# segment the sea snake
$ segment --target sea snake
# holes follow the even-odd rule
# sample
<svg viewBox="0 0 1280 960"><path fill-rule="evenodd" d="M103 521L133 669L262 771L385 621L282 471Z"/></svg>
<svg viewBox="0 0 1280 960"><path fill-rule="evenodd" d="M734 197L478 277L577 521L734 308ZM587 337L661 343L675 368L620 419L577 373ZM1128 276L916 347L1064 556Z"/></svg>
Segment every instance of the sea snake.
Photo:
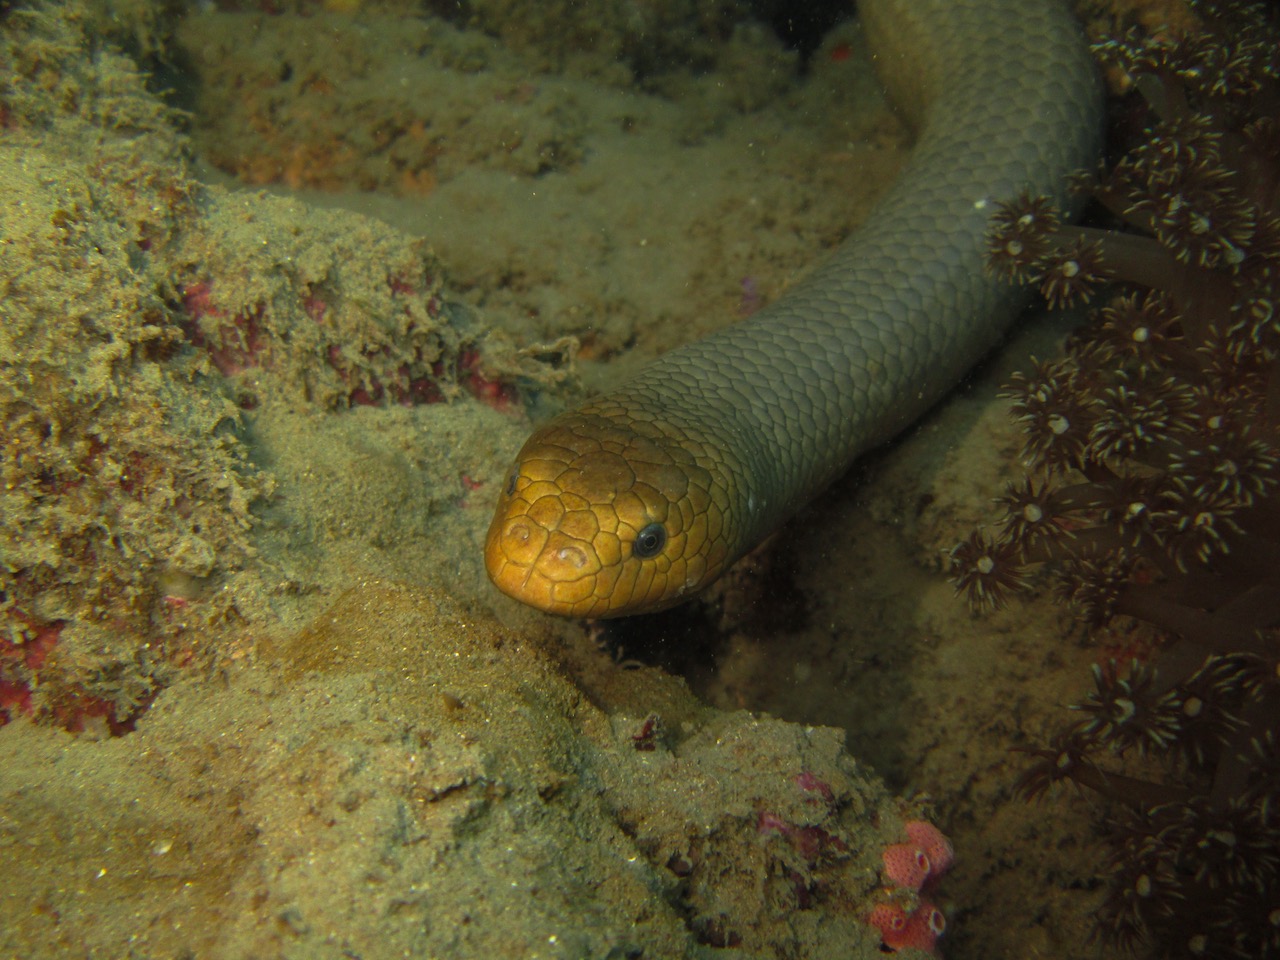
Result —
<svg viewBox="0 0 1280 960"><path fill-rule="evenodd" d="M680 602L704 587L847 468L858 454L896 434L948 391L999 340L1023 302L1020 293L984 272L984 235L994 202L1030 190L1073 208L1064 185L1068 173L1095 165L1101 149L1102 91L1081 30L1062 0L859 0L860 16L880 79L915 134L915 148L894 185L835 253L775 303L743 322L664 355L627 383L555 418L529 436L504 482L484 550L489 577L504 593L551 614L599 618L660 610Z"/></svg>

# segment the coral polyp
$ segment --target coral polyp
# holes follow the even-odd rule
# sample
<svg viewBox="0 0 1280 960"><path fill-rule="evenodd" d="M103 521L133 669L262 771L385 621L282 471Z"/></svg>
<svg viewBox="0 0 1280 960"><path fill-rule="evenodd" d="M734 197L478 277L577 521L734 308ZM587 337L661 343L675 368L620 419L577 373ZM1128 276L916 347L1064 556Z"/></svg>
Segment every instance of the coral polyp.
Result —
<svg viewBox="0 0 1280 960"><path fill-rule="evenodd" d="M1194 33L1149 38L1133 32L1095 44L1104 66L1144 104L1148 122L1140 140L1107 168L1077 180L1100 212L1087 226L1068 226L1044 197L1015 197L994 216L989 236L990 269L1012 282L1036 284L1050 304L1092 303L1092 320L1069 337L1064 355L1014 377L1004 393L1024 433L1023 456L1031 472L996 501L1004 513L994 534L978 530L951 552L955 583L976 609L999 607L1024 588L1047 581L1090 631L1124 628L1141 654L1124 665L1110 659L1093 667L1092 689L1073 707L1074 718L1043 747L1025 748L1032 759L1018 786L1030 798L1068 782L1103 796L1111 852L1098 924L1104 938L1142 957L1280 958L1280 624L1280 141L1274 116L1280 100L1280 30L1266 8L1238 3L1196 3Z"/></svg>

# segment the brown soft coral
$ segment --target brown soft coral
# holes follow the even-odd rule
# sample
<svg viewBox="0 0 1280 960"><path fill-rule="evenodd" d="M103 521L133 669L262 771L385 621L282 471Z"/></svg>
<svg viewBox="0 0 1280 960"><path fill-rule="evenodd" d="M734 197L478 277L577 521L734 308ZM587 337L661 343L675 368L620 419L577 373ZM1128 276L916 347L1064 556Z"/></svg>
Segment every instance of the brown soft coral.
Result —
<svg viewBox="0 0 1280 960"><path fill-rule="evenodd" d="M1146 633L1147 660L1094 667L1093 691L1075 707L1079 718L1034 755L1020 785L1031 797L1064 780L1114 799L1109 893L1098 920L1104 935L1147 956L1280 957L1280 764L1274 730L1280 722L1280 311L1280 142L1274 117L1280 96L1277 26L1259 6L1198 3L1202 29L1181 39L1148 39L1132 34L1098 43L1098 55L1130 81L1148 104L1150 121L1140 143L1082 186L1100 203L1109 226L1064 226L1044 199L1026 196L1005 207L992 221L991 267L1015 282L1035 282L1053 304L1086 301L1106 283L1118 292L1068 344L1065 357L1015 377L1007 394L1026 433L1024 453L1034 473L1000 499L1006 514L994 538L978 531L952 552L956 583L976 607L996 607L1043 571L1053 578L1059 594L1093 630L1121 620Z"/></svg>

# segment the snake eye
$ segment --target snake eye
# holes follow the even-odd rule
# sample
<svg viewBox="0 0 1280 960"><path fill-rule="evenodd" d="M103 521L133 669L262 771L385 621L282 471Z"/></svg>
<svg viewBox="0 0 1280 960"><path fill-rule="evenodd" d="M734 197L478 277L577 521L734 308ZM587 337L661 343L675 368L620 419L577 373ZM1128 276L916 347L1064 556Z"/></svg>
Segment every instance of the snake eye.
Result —
<svg viewBox="0 0 1280 960"><path fill-rule="evenodd" d="M520 474L518 467L517 469L512 472L508 480L505 493L509 497L514 495Z"/></svg>
<svg viewBox="0 0 1280 960"><path fill-rule="evenodd" d="M667 541L667 535L662 523L654 522L648 524L639 531L632 545L632 552L635 557L642 559L647 559L658 555L663 549Z"/></svg>

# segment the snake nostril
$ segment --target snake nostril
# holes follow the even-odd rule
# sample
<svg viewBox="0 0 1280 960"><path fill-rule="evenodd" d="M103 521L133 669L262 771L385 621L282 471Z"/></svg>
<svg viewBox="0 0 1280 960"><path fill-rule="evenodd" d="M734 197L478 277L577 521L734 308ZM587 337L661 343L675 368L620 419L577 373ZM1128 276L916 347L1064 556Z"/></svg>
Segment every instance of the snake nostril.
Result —
<svg viewBox="0 0 1280 960"><path fill-rule="evenodd" d="M506 561L522 568L532 565L546 545L548 537L548 533L533 520L527 517L521 516L509 519L503 528L494 549L500 551Z"/></svg>

